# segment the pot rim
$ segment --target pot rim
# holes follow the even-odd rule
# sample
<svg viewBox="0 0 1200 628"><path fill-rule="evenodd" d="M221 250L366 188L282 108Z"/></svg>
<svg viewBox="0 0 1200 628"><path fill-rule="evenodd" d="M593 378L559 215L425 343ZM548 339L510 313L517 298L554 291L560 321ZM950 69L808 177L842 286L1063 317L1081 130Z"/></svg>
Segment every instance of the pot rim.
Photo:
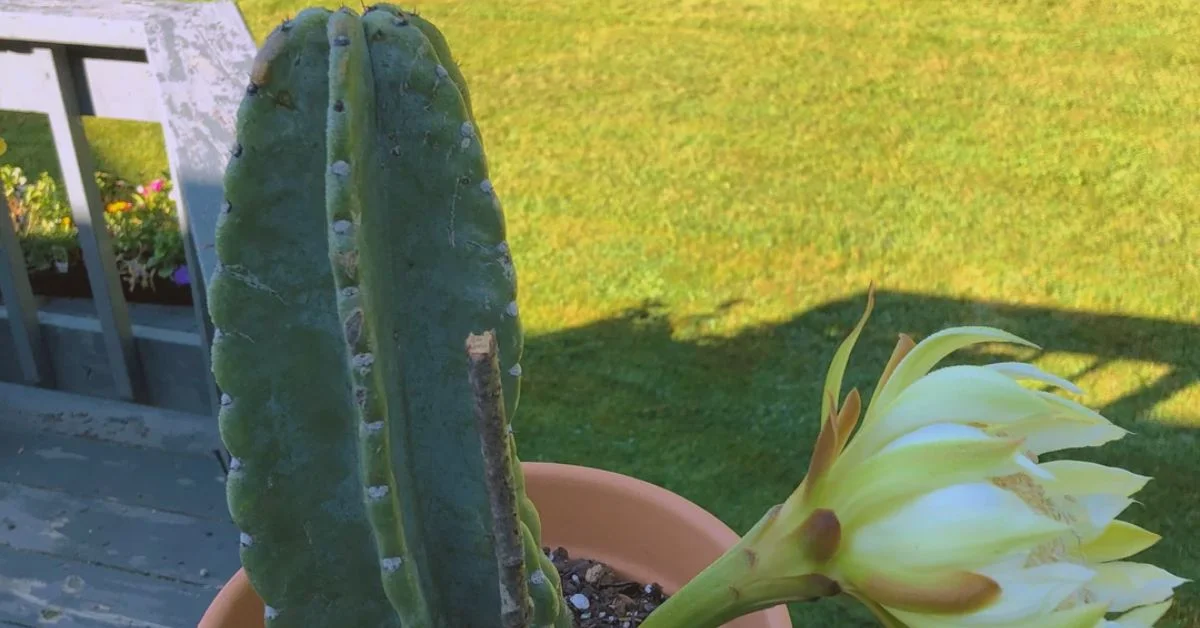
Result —
<svg viewBox="0 0 1200 628"><path fill-rule="evenodd" d="M665 488L635 477L599 468L564 463L523 461L521 465L527 476L538 475L553 477L560 482L607 485L619 492L654 496L656 505L675 518L688 521L690 528L710 541L727 548L735 544L741 538L736 532L710 512L684 497ZM225 618L252 612L261 617L263 603L254 590L243 568L239 568L216 595L199 623L197 628L229 628ZM780 605L752 614L763 619L765 628L791 628L792 624L786 605Z"/></svg>

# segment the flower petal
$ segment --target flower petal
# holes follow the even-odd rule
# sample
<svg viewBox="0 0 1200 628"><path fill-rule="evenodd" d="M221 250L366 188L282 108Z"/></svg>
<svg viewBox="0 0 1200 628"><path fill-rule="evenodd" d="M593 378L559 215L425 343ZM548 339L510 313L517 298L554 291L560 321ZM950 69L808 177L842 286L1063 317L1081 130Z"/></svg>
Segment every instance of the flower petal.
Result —
<svg viewBox="0 0 1200 628"><path fill-rule="evenodd" d="M1065 418L1056 419L1050 416L1039 416L1027 418L992 430L998 435L1024 439L1026 450L1036 455L1068 449L1099 446L1124 437L1127 433L1124 429L1110 423L1098 424Z"/></svg>
<svg viewBox="0 0 1200 628"><path fill-rule="evenodd" d="M845 526L850 527L870 518L878 516L901 501L955 484L979 482L988 478L1020 472L1023 468L1018 460L1029 460L1020 454L1020 441L990 437L976 428L953 424L931 425L893 441L882 451L858 465L836 464L827 482L813 495L814 503L825 505L834 510Z"/></svg>
<svg viewBox="0 0 1200 628"><path fill-rule="evenodd" d="M1090 462L1069 460L1060 460L1043 463L1038 466L1049 472L1053 479L1042 483L1048 495L1077 494L1075 495L1104 493L1127 497L1141 490L1151 478L1135 474L1119 467L1110 467Z"/></svg>
<svg viewBox="0 0 1200 628"><path fill-rule="evenodd" d="M1105 604L1088 604L1057 611L1040 617L1032 618L1017 625L1012 626L1012 628L1094 628L1103 621L1107 608Z"/></svg>
<svg viewBox="0 0 1200 628"><path fill-rule="evenodd" d="M847 443L859 420L861 411L861 398L856 387L848 393L836 418L837 436L837 450L839 454Z"/></svg>
<svg viewBox="0 0 1200 628"><path fill-rule="evenodd" d="M1083 395L1083 391L1070 381L1055 375L1046 372L1031 364L1019 362L1001 362L985 365L985 367L994 370L1015 380L1030 380L1037 381L1064 389L1077 395Z"/></svg>
<svg viewBox="0 0 1200 628"><path fill-rule="evenodd" d="M994 371L979 366L953 366L940 369L923 377L900 393L872 425L864 422L846 449L846 457L853 461L859 461L877 451L894 439L929 424L938 423L951 423L991 425L1008 425L1030 417L1045 416L1052 408L1033 391Z"/></svg>
<svg viewBox="0 0 1200 628"><path fill-rule="evenodd" d="M869 423L880 410L888 405L899 393L924 376L939 362L953 352L972 345L988 342L1005 342L1023 345L1040 349L1037 345L1000 329L980 326L966 326L945 329L928 336L917 344L900 363L872 400L863 424Z"/></svg>
<svg viewBox="0 0 1200 628"><path fill-rule="evenodd" d="M839 347L830 364L823 389L820 418L822 422L826 421L835 410L835 406L841 398L841 390L842 382L849 358L855 344L870 315L874 305L874 284L868 290L866 307L859 321L848 336Z"/></svg>
<svg viewBox="0 0 1200 628"><path fill-rule="evenodd" d="M908 628L961 628L965 626L986 626L990 628L1096 628L1104 618L1106 606L1102 604L1088 604L1012 622L997 623L976 621L975 615L955 616L922 615L914 613L905 613L901 611L892 611L898 620L902 615Z"/></svg>
<svg viewBox="0 0 1200 628"><path fill-rule="evenodd" d="M861 560L866 565L885 565L903 570L925 570L939 568L973 569L996 562L1001 557L1050 539L1070 529L1063 524L1035 513L1017 496L990 483L955 484L923 495L882 517L843 533L844 550L835 561L843 557L856 564Z"/></svg>
<svg viewBox="0 0 1200 628"><path fill-rule="evenodd" d="M1171 597L1174 588L1189 581L1153 565L1133 562L1118 561L1095 565L1096 576L1086 587L1099 601L1109 603L1109 610L1113 612L1125 611L1134 607L1161 602Z"/></svg>
<svg viewBox="0 0 1200 628"><path fill-rule="evenodd" d="M968 425L953 423L936 423L918 429L894 440L884 447L879 453L885 453L903 447L927 443L940 442L955 440L971 440L976 441L989 440L995 438L979 428ZM1022 452L1013 454L1013 463L1021 469L1011 469L1015 472L1023 470L1033 476L1043 479L1053 479L1052 475L1040 467ZM1015 439L1003 438L1000 440L1009 441Z"/></svg>
<svg viewBox="0 0 1200 628"><path fill-rule="evenodd" d="M1159 603L1134 609L1120 616L1117 619L1103 622L1103 628L1152 628L1157 621L1162 618L1172 605L1172 599Z"/></svg>
<svg viewBox="0 0 1200 628"><path fill-rule="evenodd" d="M1056 415L1075 419L1083 422L1101 425L1112 425L1111 421L1098 412L1074 401L1055 394L1043 391L1034 391L1034 393L1055 407Z"/></svg>
<svg viewBox="0 0 1200 628"><path fill-rule="evenodd" d="M1069 563L1050 563L1028 568L1013 568L1003 563L992 568L980 568L979 572L991 578L1000 584L1002 593L995 603L967 618L965 623L992 624L1025 621L1051 612L1085 585L1095 575L1092 570L1082 566Z"/></svg>
<svg viewBox="0 0 1200 628"><path fill-rule="evenodd" d="M879 379L868 405L874 405L877 398L901 361L915 348L916 344L909 335L902 333L898 335L898 341Z"/></svg>
<svg viewBox="0 0 1200 628"><path fill-rule="evenodd" d="M1127 507L1133 503L1131 499L1113 495L1098 494L1081 496L1074 498L1080 503L1087 518L1085 528L1077 531L1082 533L1085 541L1090 541L1100 536L1103 532Z"/></svg>
<svg viewBox="0 0 1200 628"><path fill-rule="evenodd" d="M1080 551L1088 562L1095 563L1100 563L1123 559L1138 553L1152 546L1162 537L1158 534L1151 532L1131 523L1117 520L1109 523L1097 537L1085 543L1080 547Z"/></svg>

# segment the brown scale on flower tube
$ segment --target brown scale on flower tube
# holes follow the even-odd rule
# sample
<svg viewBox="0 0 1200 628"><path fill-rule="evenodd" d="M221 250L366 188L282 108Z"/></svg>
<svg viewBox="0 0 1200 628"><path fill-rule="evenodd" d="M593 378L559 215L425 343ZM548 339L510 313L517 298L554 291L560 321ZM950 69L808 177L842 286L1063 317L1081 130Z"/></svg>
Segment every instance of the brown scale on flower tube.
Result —
<svg viewBox="0 0 1200 628"><path fill-rule="evenodd" d="M910 577L903 578L872 575L855 584L867 597L884 606L907 611L931 614L965 614L984 608L1000 595L1001 589L998 583L983 575L963 571L932 578L921 579Z"/></svg>

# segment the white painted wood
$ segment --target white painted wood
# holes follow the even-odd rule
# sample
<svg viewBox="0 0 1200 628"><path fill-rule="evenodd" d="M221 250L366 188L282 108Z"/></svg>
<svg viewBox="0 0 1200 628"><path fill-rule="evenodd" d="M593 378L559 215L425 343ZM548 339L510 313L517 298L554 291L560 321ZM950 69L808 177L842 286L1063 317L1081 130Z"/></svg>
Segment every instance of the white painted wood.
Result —
<svg viewBox="0 0 1200 628"><path fill-rule="evenodd" d="M155 80L142 51L90 48L68 47L67 53L79 100L78 107L81 114L108 118L159 123L161 109L159 105ZM41 67L32 57L33 46L10 46L10 50L0 49L0 77L4 77L4 84L0 86L0 109L45 113L57 107L58 96L54 79L49 68ZM5 88L4 85L23 87L21 89Z"/></svg>
<svg viewBox="0 0 1200 628"><path fill-rule="evenodd" d="M235 4L228 1L192 5L204 10L187 20L159 18L147 21L147 52L161 91L163 130L173 179L176 183L175 196L184 238L205 362L210 365L209 350L213 329L207 310L206 287L216 266L215 236L217 219L224 199L223 184L224 171L236 139L236 114L248 83L249 73L257 48ZM213 415L219 410L217 388L210 376L209 387Z"/></svg>
<svg viewBox="0 0 1200 628"><path fill-rule="evenodd" d="M95 168L79 114L77 97L65 49L57 44L48 49L38 49L33 52L33 57L51 65L60 104L47 113L55 143L64 185L72 210L72 218L78 230L78 237L86 267L97 317L100 321L112 379L121 398L136 401L144 400L142 373L134 344L127 306L123 294L110 237L104 225L104 210L94 176Z"/></svg>

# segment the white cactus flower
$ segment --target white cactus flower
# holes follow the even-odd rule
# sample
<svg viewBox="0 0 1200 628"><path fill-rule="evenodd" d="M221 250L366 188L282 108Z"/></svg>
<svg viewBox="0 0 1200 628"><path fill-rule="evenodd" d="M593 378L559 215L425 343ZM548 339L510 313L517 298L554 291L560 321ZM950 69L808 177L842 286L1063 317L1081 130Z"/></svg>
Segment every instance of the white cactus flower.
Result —
<svg viewBox="0 0 1200 628"><path fill-rule="evenodd" d="M1125 560L1157 542L1160 536L1116 518L1149 479L1122 469L1073 460L1039 461L1039 455L1066 449L1099 446L1123 437L1127 432L1096 412L1066 398L1020 385L1025 379L1080 393L1073 384L1025 363L933 368L954 351L983 342L1032 343L995 328L959 326L936 333L916 344L902 335L859 424L861 401L856 390L837 405L848 356L870 313L874 298L869 297L867 312L835 356L825 383L821 428L806 477L785 503L769 512L735 547L674 597L696 588L713 600L689 615L689 626L710 626L704 614L723 620L770 605L844 592L861 600L884 625L917 628L984 626L999 628L1131 628L1152 626L1169 608L1174 589L1187 581L1156 566ZM669 601L656 613L669 620L685 602ZM683 625L648 621L647 627ZM722 598L718 586L735 592Z"/></svg>

